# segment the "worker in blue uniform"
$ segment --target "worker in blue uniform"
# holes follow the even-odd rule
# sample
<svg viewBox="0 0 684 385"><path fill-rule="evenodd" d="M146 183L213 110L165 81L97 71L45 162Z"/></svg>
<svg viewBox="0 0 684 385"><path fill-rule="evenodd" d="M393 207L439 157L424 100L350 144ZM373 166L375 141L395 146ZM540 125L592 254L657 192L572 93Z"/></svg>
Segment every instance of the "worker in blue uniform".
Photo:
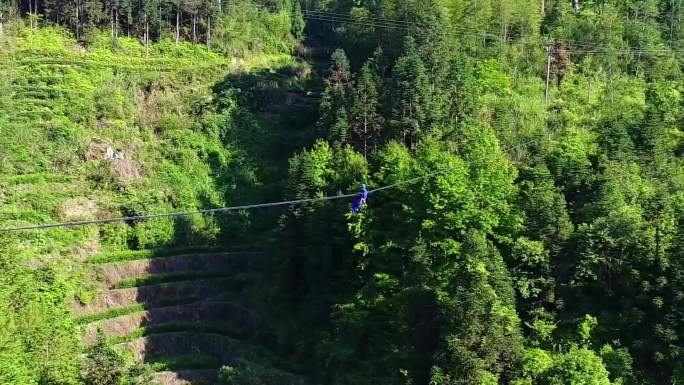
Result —
<svg viewBox="0 0 684 385"><path fill-rule="evenodd" d="M361 187L361 191L359 195L355 200L353 203L352 208L352 213L356 214L361 208L363 206L367 204L368 191L366 185L362 183Z"/></svg>

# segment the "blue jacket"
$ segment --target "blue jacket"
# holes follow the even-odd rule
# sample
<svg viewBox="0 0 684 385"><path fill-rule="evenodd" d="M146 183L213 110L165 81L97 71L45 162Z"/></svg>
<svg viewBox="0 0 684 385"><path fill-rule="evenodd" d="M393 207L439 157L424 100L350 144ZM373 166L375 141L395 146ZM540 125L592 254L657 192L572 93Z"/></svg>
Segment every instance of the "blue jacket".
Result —
<svg viewBox="0 0 684 385"><path fill-rule="evenodd" d="M365 204L368 196L368 191L365 185L363 186L362 186L360 195L354 200L352 207L352 211L353 213L357 213L359 211L362 204Z"/></svg>

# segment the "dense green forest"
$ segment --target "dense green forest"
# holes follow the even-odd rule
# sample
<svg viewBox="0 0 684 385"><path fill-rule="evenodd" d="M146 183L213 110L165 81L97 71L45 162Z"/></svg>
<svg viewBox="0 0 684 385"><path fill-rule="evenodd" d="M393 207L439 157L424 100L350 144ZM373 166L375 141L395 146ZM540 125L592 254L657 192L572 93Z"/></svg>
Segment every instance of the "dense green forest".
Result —
<svg viewBox="0 0 684 385"><path fill-rule="evenodd" d="M105 315L75 316L73 303L88 306L100 294L88 267L95 263L131 260L180 247L259 250L265 255L262 269L248 276L251 288L241 295L259 317L250 336L224 349L250 353L239 364L222 366L216 381L223 384L482 384L541 385L678 384L684 381L684 98L684 10L680 0L304 0L144 0L0 0L0 227L153 214L356 193L363 182L372 190L361 213L350 214L351 198L219 214L0 234L0 384L152 384L152 373L179 366L172 360L141 363L115 348L126 336L81 343L84 325ZM189 277L150 276L116 282L119 289ZM225 365L195 356L186 367L200 369ZM152 334L151 325L132 334Z"/></svg>

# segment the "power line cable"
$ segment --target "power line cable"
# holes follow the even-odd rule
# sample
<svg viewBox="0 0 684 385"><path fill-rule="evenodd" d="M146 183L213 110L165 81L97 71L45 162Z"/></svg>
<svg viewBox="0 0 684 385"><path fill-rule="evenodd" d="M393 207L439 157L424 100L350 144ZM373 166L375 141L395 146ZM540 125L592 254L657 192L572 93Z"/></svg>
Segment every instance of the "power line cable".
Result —
<svg viewBox="0 0 684 385"><path fill-rule="evenodd" d="M83 226L137 221L153 219L176 217L182 217L200 214L210 214L270 207L299 205L310 203L345 199L358 196L357 193L293 200L227 207L180 212L132 216L95 220L69 222L38 225L34 225L0 228L0 233L22 231L41 230L53 228L64 228ZM451 169L447 168L378 188L369 190L369 194L396 188L403 185L410 184L444 173ZM507 153L515 149L527 146L540 140L542 138L537 138L506 149L503 152Z"/></svg>
<svg viewBox="0 0 684 385"><path fill-rule="evenodd" d="M357 17L351 15L335 12L316 10L303 10L305 18L321 21L326 21L374 26L381 28L383 27L408 30L412 28L418 28L428 27L425 23L377 17L368 15ZM680 52L684 52L684 50L678 50L666 48L615 47L603 45L591 44L570 39L559 38L555 40L562 42L571 43L571 47L564 49L564 51L581 54L599 54L603 53L610 54L616 53L655 54L667 54ZM492 32L457 26L449 26L453 31L464 31L463 35L468 36L489 37L500 38L500 35Z"/></svg>
<svg viewBox="0 0 684 385"><path fill-rule="evenodd" d="M396 25L402 25L408 27L417 27L419 28L430 27L430 24L417 21L413 21L396 19L390 19L372 15L354 16L353 15L336 12L317 10L303 10L303 13L315 16L315 15L319 15L333 17L343 17L348 19L352 22L359 20L372 20L377 22L392 23ZM492 31L484 31L480 28L465 27L465 26L450 25L449 28L453 30L470 32L472 36L479 36L484 35L496 37L500 37L500 34Z"/></svg>
<svg viewBox="0 0 684 385"><path fill-rule="evenodd" d="M357 20L371 19L375 21L382 22L398 24L409 26L425 26L425 24L418 22L414 22L406 20L394 19L389 19L371 15L367 15L359 16L355 17L350 14L339 13L327 11L317 10L302 10L303 14L308 15L318 15L334 17L340 17L349 18Z"/></svg>
<svg viewBox="0 0 684 385"><path fill-rule="evenodd" d="M332 17L319 16L315 16L305 15L304 18L308 20L312 20L326 22L345 24L352 24L378 28L385 29L396 29L409 30L409 27L399 25L389 24L376 23L371 21L355 20L344 19Z"/></svg>
<svg viewBox="0 0 684 385"><path fill-rule="evenodd" d="M344 15L340 13L336 13L323 11L307 11L302 13L305 19L355 24L371 26L381 28L388 28L408 30L424 28L429 25L423 23L390 19L382 18L371 16L354 17L350 15ZM463 36L500 38L500 35L491 32L456 26L450 26L451 30L462 32Z"/></svg>

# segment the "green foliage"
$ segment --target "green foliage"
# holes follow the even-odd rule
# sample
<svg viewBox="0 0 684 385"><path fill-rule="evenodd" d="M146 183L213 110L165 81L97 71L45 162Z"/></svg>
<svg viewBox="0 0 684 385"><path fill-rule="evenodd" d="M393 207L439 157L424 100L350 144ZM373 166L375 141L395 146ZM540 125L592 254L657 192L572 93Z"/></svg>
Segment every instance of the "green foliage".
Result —
<svg viewBox="0 0 684 385"><path fill-rule="evenodd" d="M339 49L332 53L330 66L328 70L328 76L325 81L325 88L319 108L320 112L318 126L321 133L328 136L334 147L339 148L349 142L349 129L347 109L346 105L350 101L353 96L351 70L349 61L344 51Z"/></svg>
<svg viewBox="0 0 684 385"><path fill-rule="evenodd" d="M613 384L633 384L635 381L633 370L633 360L626 348L620 348L616 349L609 345L605 345L600 349L600 354L603 362L610 375L610 378Z"/></svg>
<svg viewBox="0 0 684 385"><path fill-rule="evenodd" d="M32 384L45 383L78 384L78 342L75 332L75 325L70 318L67 297L74 289L75 283L73 278L64 279L60 278L61 262L54 261L36 269L30 269L18 262L16 249L17 237L5 234L0 237L0 265L4 273L0 277L0 302L6 310L0 318L3 328L0 337L3 348L0 357L6 359L0 371L0 377L8 383L19 383Z"/></svg>
<svg viewBox="0 0 684 385"><path fill-rule="evenodd" d="M301 9L297 15L298 6L293 5L293 12L286 10L275 12L270 12L254 2L247 0L243 0L229 3L224 13L217 18L213 40L215 49L225 54L233 56L244 57L252 53L288 53L292 51L296 39L300 39L302 30Z"/></svg>
<svg viewBox="0 0 684 385"><path fill-rule="evenodd" d="M371 149L376 150L381 137L383 118L379 112L380 105L379 100L379 92L378 88L379 76L377 72L377 63L371 60L365 64L361 70L354 89L353 100L350 119L354 147L366 157Z"/></svg>
<svg viewBox="0 0 684 385"><path fill-rule="evenodd" d="M530 349L526 349L523 354L522 360L522 372L523 376L532 379L537 379L554 365L553 357L548 352L538 348L534 348Z"/></svg>
<svg viewBox="0 0 684 385"><path fill-rule="evenodd" d="M632 367L642 368L649 380L663 381L675 366L671 358L677 328L661 312L674 292L662 290L681 269L672 268L678 222L667 199L678 195L660 169L681 177L681 156L677 151L681 130L668 128L680 121L681 90L667 79L679 78L668 44L658 32L667 16L676 17L672 4L665 2L624 3L615 1L566 3L514 1L400 3L391 1L380 4L320 2L320 7L362 21L335 28L336 38L345 51L334 54L320 109L319 134L329 140L292 157L289 183L292 196L304 197L350 191L347 184L339 185L337 155L347 142L367 159L372 186L390 185L432 172L431 177L370 196L370 205L358 215L341 217L327 203L293 211L283 226L282 236L298 251L274 272L286 297L306 291L307 304L319 301L332 305L332 324L320 322L324 342L307 345L325 365L326 379L333 383L487 383L499 381L521 384L634 382ZM319 282L329 271L319 276L309 273L312 253L329 264L327 237L335 239L336 290ZM388 32L361 24L375 17L422 23L420 28ZM549 102L544 99L546 60L545 41L563 38L551 53ZM620 349L598 354L588 349L620 340L634 355ZM331 230L343 223L350 230L346 238ZM309 24L313 37L325 33L323 26ZM670 18L671 39L680 31ZM289 337L300 329L284 327L283 332ZM577 343L566 354L552 353ZM309 311L300 311L302 319L311 320ZM317 214L332 222L322 226ZM519 376L511 375L513 366L522 370ZM311 290L325 286L316 297ZM626 53L625 47L644 47Z"/></svg>
<svg viewBox="0 0 684 385"><path fill-rule="evenodd" d="M431 130L430 124L431 122L430 115L438 113L431 104L431 96L429 90L429 81L425 65L419 55L413 39L408 37L404 43L405 54L398 59L393 70L394 88L392 92L394 100L392 110L391 124L394 130L392 137L405 143L412 149L420 136L429 134Z"/></svg>
<svg viewBox="0 0 684 385"><path fill-rule="evenodd" d="M570 384L603 385L610 385L609 374L603 365L600 357L590 350L573 348L568 353L558 356L553 365L540 376L540 383L553 385Z"/></svg>
<svg viewBox="0 0 684 385"><path fill-rule="evenodd" d="M107 345L104 335L100 334L95 344L88 348L82 365L83 369L83 378L86 385L119 385L124 375L124 369L125 361L115 350Z"/></svg>
<svg viewBox="0 0 684 385"><path fill-rule="evenodd" d="M121 384L124 385L159 385L154 379L153 373L153 369L151 366L144 364L137 363L130 366Z"/></svg>
<svg viewBox="0 0 684 385"><path fill-rule="evenodd" d="M350 200L320 201L276 211L161 220L17 234L0 245L6 272L0 288L0 338L0 382L76 384L78 348L66 298L87 292L79 269L70 269L70 255L99 247L109 251L209 244L247 240L273 246L260 284L266 323L274 329L260 331L257 337L311 367L322 384L662 384L681 381L684 338L684 186L681 71L684 9L671 0L620 1L450 0L360 2L330 1L300 1L250 2L118 2L45 0L29 21L4 23L0 44L0 226L77 219L185 211L261 201L322 197L357 192L360 184L394 187L370 193L368 205L357 215L348 214ZM292 383L296 380L252 359L222 371L224 383ZM95 256L94 264L154 257L157 252L135 252ZM120 282L121 287L199 277L194 275L156 276ZM1 21L21 16L17 2L0 1ZM141 308L128 308L85 317L78 322L88 322ZM287 56L299 43L298 53L313 60L304 66ZM317 53L333 51L326 73ZM107 147L123 155L123 159L103 159ZM321 10L336 22L326 22L308 12ZM322 89L318 115L311 112ZM156 330L174 330L185 325L167 325ZM230 69L245 72L224 78ZM151 326L135 335L155 332Z"/></svg>
<svg viewBox="0 0 684 385"><path fill-rule="evenodd" d="M222 251L221 248L209 246L193 246L191 247L187 247L167 249L126 250L101 253L89 258L87 262L93 264L100 264L138 260L161 258L179 255L201 253L209 253Z"/></svg>
<svg viewBox="0 0 684 385"><path fill-rule="evenodd" d="M158 275L149 275L144 277L127 279L119 281L115 284L115 288L119 289L153 285L176 282L189 281L200 279L207 279L225 277L231 274L230 272L224 271L194 271L196 272L189 271L181 273Z"/></svg>
<svg viewBox="0 0 684 385"><path fill-rule="evenodd" d="M579 334L580 342L586 345L590 340L592 331L596 326L598 322L595 317L589 315L585 315L584 319L580 322L578 330Z"/></svg>
<svg viewBox="0 0 684 385"><path fill-rule="evenodd" d="M80 317L76 320L80 324L86 324L97 321L116 317L133 313L138 312L145 309L145 306L141 304L137 304L113 309L104 312Z"/></svg>

